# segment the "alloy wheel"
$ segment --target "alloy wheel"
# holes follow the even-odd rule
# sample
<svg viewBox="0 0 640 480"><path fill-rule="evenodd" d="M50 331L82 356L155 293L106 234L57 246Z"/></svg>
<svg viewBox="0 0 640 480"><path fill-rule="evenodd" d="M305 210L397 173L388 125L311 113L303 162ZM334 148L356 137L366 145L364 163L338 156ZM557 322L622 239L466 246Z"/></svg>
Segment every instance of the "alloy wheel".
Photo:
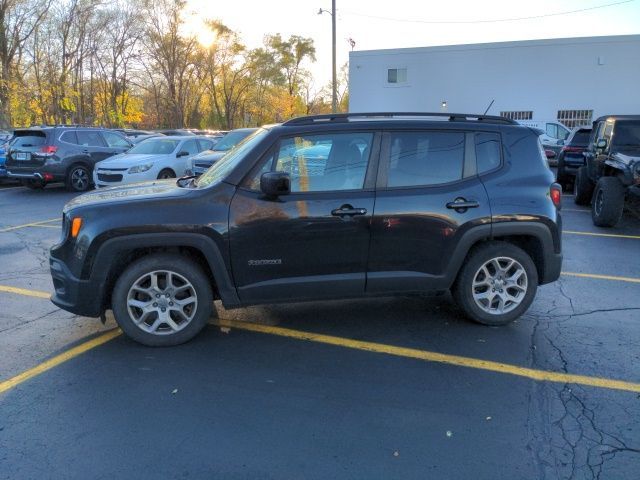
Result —
<svg viewBox="0 0 640 480"><path fill-rule="evenodd" d="M146 332L156 335L164 335L173 334L184 329L192 320L196 314L198 303L197 293L193 285L183 276L175 272L167 270L160 270L150 272L138 278L129 289L127 296L127 309L131 319L137 327Z"/></svg>
<svg viewBox="0 0 640 480"><path fill-rule="evenodd" d="M83 191L87 189L89 184L89 178L88 174L86 170L82 168L77 168L72 171L71 178L71 182L74 189L78 191Z"/></svg>
<svg viewBox="0 0 640 480"><path fill-rule="evenodd" d="M507 257L496 257L484 263L477 271L473 278L472 291L474 300L477 306L487 313L494 315L501 315L517 308L523 301L527 292L528 280L524 267L515 259Z"/></svg>

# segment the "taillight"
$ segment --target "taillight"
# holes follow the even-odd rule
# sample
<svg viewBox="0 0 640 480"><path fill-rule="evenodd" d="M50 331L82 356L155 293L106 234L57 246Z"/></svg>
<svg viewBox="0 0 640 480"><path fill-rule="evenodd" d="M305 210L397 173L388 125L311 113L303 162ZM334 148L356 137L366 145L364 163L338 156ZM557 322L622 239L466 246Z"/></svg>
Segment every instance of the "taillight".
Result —
<svg viewBox="0 0 640 480"><path fill-rule="evenodd" d="M58 147L50 145L46 146L41 147L40 152L46 154L50 154L48 155L55 154L57 151Z"/></svg>
<svg viewBox="0 0 640 480"><path fill-rule="evenodd" d="M566 153L579 153L584 151L586 149L583 147L576 147L570 146L566 146L562 148L562 151Z"/></svg>
<svg viewBox="0 0 640 480"><path fill-rule="evenodd" d="M555 183L551 185L550 190L550 197L554 205L557 209L561 209L562 187L558 184Z"/></svg>

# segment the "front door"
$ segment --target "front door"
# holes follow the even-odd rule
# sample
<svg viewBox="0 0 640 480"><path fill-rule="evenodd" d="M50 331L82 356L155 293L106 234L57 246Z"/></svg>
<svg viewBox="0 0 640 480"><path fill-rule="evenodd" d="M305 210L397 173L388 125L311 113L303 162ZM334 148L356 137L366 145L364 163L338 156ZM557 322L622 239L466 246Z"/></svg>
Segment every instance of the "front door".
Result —
<svg viewBox="0 0 640 480"><path fill-rule="evenodd" d="M285 138L259 163L234 196L230 209L230 245L233 274L240 299L246 303L256 303L357 296L364 294L370 234L370 226L375 198L372 153L378 136L369 130L364 132L309 134ZM260 192L260 177L266 171L283 171L289 173L291 180L291 194L269 199Z"/></svg>
<svg viewBox="0 0 640 480"><path fill-rule="evenodd" d="M385 133L380 161L376 207L372 221L372 236L367 285L368 293L422 292L447 288L445 277L456 245L464 233L473 226L491 223L491 210L486 192L478 174L475 160L476 142L484 151L494 146L495 141L488 143L483 137L461 131L394 131ZM496 168L500 163L499 150L496 146L498 158L487 168Z"/></svg>

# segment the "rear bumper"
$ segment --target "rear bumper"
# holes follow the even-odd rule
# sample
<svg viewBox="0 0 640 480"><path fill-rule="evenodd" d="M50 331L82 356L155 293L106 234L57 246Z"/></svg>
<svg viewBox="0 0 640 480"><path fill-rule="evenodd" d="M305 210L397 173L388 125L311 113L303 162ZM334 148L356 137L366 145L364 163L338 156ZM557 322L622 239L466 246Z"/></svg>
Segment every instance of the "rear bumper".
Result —
<svg viewBox="0 0 640 480"><path fill-rule="evenodd" d="M50 256L50 269L55 290L50 300L57 306L74 314L89 317L99 317L104 311L99 294L101 290L95 283L90 280L85 280L79 279L74 276L63 262Z"/></svg>
<svg viewBox="0 0 640 480"><path fill-rule="evenodd" d="M7 167L7 176L10 178L26 180L55 181L64 181L65 177L64 173L59 173L50 171L44 168L34 169L16 169L12 167Z"/></svg>

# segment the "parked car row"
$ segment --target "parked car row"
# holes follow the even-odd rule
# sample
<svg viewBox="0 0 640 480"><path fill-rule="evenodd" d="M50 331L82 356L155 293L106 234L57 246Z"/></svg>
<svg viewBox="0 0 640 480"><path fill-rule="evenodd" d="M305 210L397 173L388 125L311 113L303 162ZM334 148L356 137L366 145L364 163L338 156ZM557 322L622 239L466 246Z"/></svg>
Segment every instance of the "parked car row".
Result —
<svg viewBox="0 0 640 480"><path fill-rule="evenodd" d="M92 185L104 187L134 182L183 176L188 170L192 170L190 159L201 152L214 155L209 164L220 158L255 129L241 129L229 133L223 137L219 132L208 132L204 135L196 135L191 131L182 130L158 132L135 130L113 130L76 126L42 126L14 130L12 139L6 145L6 162L1 161L0 174L21 181L24 186L33 189L42 189L50 182L64 182L69 190L79 192L87 191Z"/></svg>

